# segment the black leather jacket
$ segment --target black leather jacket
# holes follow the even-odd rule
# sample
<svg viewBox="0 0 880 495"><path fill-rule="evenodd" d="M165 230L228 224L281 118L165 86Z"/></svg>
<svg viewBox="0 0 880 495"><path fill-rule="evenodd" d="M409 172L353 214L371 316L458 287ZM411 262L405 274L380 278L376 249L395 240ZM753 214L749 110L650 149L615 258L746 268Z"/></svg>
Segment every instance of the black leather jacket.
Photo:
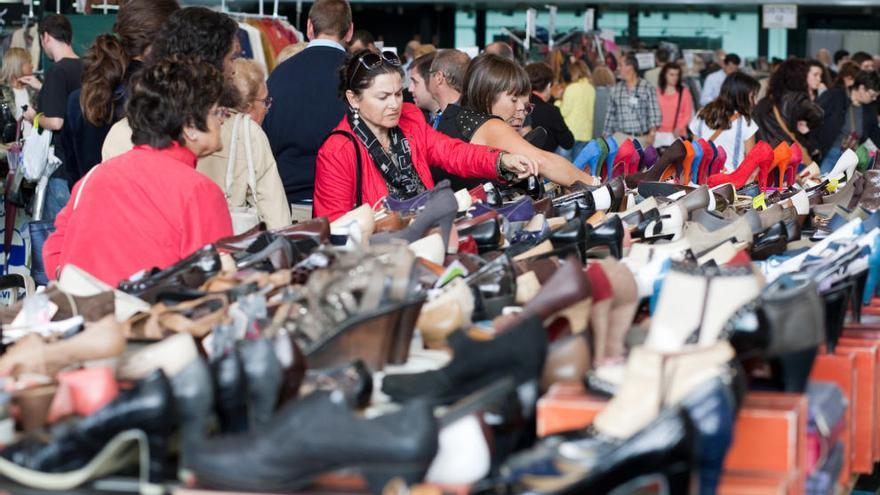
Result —
<svg viewBox="0 0 880 495"><path fill-rule="evenodd" d="M819 156L818 134L823 122L823 111L821 107L809 99L807 94L796 92L788 92L783 94L780 102L776 102L768 96L759 101L753 113L754 118L759 128L756 138L765 141L773 147L784 141L790 144L792 140L782 127L776 118L773 110L774 104L778 107L781 116L789 131L793 133L799 143L809 151L814 160L818 160ZM798 121L805 121L810 130L809 134L803 134L798 131L797 126Z"/></svg>

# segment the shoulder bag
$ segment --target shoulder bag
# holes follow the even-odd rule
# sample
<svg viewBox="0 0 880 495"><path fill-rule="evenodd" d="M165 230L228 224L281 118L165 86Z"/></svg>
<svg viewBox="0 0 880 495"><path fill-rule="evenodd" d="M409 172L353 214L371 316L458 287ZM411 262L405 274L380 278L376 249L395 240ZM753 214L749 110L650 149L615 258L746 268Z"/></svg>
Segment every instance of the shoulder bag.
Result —
<svg viewBox="0 0 880 495"><path fill-rule="evenodd" d="M804 146L800 144L795 135L788 127L785 123L782 117L777 105L773 104L773 110L774 116L776 120L786 135L792 140L794 144L800 147L805 161L808 160L813 161L812 156L808 150Z"/></svg>
<svg viewBox="0 0 880 495"><path fill-rule="evenodd" d="M356 178L355 193L355 201L354 208L358 207L363 203L362 198L362 161L358 143L354 135L349 132L342 130L335 130L328 135L328 136L339 135L346 137L352 144L354 148L356 156L356 169L355 174Z"/></svg>
<svg viewBox="0 0 880 495"><path fill-rule="evenodd" d="M225 193L232 221L234 236L247 231L260 224L260 216L257 208L256 191L256 178L253 161L251 143L250 126L248 122L241 122L250 117L245 114L239 113L234 116L233 126L226 174ZM240 124L244 126L244 143L247 167L247 179L246 202L245 206L233 206L231 200L231 194L233 186L235 166L237 159L237 150L238 132ZM253 202L249 205L247 199L248 191Z"/></svg>

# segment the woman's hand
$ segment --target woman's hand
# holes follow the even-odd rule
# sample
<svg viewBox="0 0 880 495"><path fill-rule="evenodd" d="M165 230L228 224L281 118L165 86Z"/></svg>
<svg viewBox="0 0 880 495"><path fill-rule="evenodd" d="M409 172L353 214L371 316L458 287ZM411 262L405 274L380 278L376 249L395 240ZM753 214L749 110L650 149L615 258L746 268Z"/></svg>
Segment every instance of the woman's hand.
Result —
<svg viewBox="0 0 880 495"><path fill-rule="evenodd" d="M42 87L42 82L36 77L32 75L29 75L18 78L18 82L25 85L29 86L39 91Z"/></svg>
<svg viewBox="0 0 880 495"><path fill-rule="evenodd" d="M533 175L538 175L538 166L535 161L522 155L509 154L505 153L501 157L501 167L505 170L514 173L521 179Z"/></svg>
<svg viewBox="0 0 880 495"><path fill-rule="evenodd" d="M809 133L810 129L806 121L801 120L797 122L797 129L800 134L804 134L805 135Z"/></svg>

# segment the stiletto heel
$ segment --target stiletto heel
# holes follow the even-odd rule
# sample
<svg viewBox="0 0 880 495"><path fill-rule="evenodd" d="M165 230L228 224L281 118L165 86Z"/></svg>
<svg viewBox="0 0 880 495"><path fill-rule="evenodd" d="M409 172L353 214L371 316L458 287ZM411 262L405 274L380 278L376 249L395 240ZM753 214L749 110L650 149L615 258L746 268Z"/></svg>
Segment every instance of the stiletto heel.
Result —
<svg viewBox="0 0 880 495"><path fill-rule="evenodd" d="M417 217L405 228L396 232L388 232L371 235L370 245L387 244L393 239L403 239L410 244L426 236L429 230L436 226L440 227L445 252L448 248L449 239L453 222L458 211L458 203L452 190L448 187L444 187L430 195Z"/></svg>
<svg viewBox="0 0 880 495"><path fill-rule="evenodd" d="M415 329L421 310L425 301L424 297L420 296L404 303L397 326L394 333L392 345L387 364L404 364L407 360L409 356L410 346Z"/></svg>
<svg viewBox="0 0 880 495"><path fill-rule="evenodd" d="M153 485L161 485L166 478L165 473L165 467L168 455L168 448L169 442L167 437L158 435L150 435L147 440L148 454L148 482Z"/></svg>
<svg viewBox="0 0 880 495"><path fill-rule="evenodd" d="M753 174L762 167L768 167L773 160L773 150L765 141L761 141L756 144L736 170L730 173L721 173L708 177L708 186L715 187L728 182L732 183L737 190L749 183Z"/></svg>
<svg viewBox="0 0 880 495"><path fill-rule="evenodd" d="M773 160L764 167L761 167L758 178L758 183L759 187L762 192L772 185L779 187L783 187L786 169L791 158L791 149L786 141L781 141L773 151ZM770 182L771 178L770 174L774 171L778 172L777 173L774 184Z"/></svg>
<svg viewBox="0 0 880 495"><path fill-rule="evenodd" d="M683 163L687 154L686 148L682 140L676 140L657 160L652 167L643 172L625 176L626 187L631 189L636 188L640 182L645 181L659 182L664 181L670 177L674 176L678 176L682 173Z"/></svg>

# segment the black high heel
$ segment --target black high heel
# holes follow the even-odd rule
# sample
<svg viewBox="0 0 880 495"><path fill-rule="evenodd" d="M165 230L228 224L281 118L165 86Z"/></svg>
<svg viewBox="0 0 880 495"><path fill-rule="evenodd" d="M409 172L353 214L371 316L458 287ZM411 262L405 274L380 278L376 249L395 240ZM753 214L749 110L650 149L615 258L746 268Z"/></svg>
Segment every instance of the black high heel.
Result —
<svg viewBox="0 0 880 495"><path fill-rule="evenodd" d="M505 376L513 376L517 385L539 378L542 371L547 347L547 337L539 316L529 316L521 320L516 326L488 341L473 340L460 330L452 334L446 339L453 351L453 359L446 367L421 373L388 375L383 379L382 391L398 402L419 398L429 399L432 403L449 404Z"/></svg>
<svg viewBox="0 0 880 495"><path fill-rule="evenodd" d="M409 485L422 481L438 448L437 424L431 409L426 403L419 401L405 405L400 411L367 420L353 414L346 403L329 392L317 392L283 407L266 429L257 433L217 438L208 441L192 455L192 471L199 486L226 490L291 493L305 488L319 475L343 469L356 471L365 478L371 493L381 493L387 482L398 477Z"/></svg>
<svg viewBox="0 0 880 495"><path fill-rule="evenodd" d="M139 279L120 281L119 290L134 295L151 304L155 304L157 294L176 290L180 288L196 289L203 285L210 277L220 272L221 264L218 252L213 245L208 245L172 266L160 271L155 268Z"/></svg>
<svg viewBox="0 0 880 495"><path fill-rule="evenodd" d="M504 307L515 305L515 298L517 289L516 280L516 273L510 258L507 254L501 254L475 272L466 277L465 281L473 293L475 304L473 318L477 320L490 320L500 315Z"/></svg>
<svg viewBox="0 0 880 495"><path fill-rule="evenodd" d="M174 401L170 383L161 370L156 370L135 385L132 389L123 391L105 407L71 425L58 426L51 442L47 443L30 437L0 450L0 474L20 484L41 490L55 490L70 491L89 480L121 470L128 464L132 444L139 444L142 454L140 485L142 493L156 493L165 478L165 464L169 437L176 425L168 418L174 418Z"/></svg>

